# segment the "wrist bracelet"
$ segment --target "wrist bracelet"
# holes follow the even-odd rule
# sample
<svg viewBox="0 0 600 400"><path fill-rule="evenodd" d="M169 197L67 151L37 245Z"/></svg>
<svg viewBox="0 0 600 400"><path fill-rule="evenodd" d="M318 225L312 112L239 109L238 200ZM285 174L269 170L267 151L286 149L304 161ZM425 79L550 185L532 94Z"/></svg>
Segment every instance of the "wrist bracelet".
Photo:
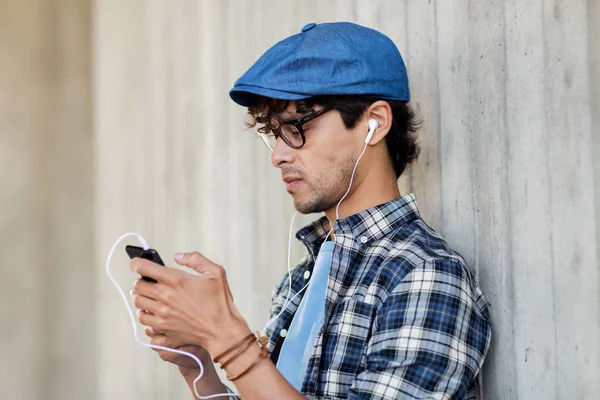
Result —
<svg viewBox="0 0 600 400"><path fill-rule="evenodd" d="M220 359L225 356L229 354L241 346L247 341L251 338L255 337L253 333L251 333L243 339L224 352L213 358L213 362L218 363L216 362L220 362Z"/></svg>
<svg viewBox="0 0 600 400"><path fill-rule="evenodd" d="M243 371L237 375L232 377L227 376L227 379L231 381L237 380L246 374L264 358L268 357L269 353L267 346L268 342L268 337L262 336L257 332L257 339L260 349L261 347L261 352L254 362L247 368Z"/></svg>
<svg viewBox="0 0 600 400"><path fill-rule="evenodd" d="M236 359L248 349L255 341L254 339L255 339L253 335L248 337L246 343L241 346L235 351L231 357L224 361L220 361L221 367L223 369L232 362Z"/></svg>
<svg viewBox="0 0 600 400"><path fill-rule="evenodd" d="M233 377L231 377L227 376L227 379L233 382L234 381L240 378L246 374L255 366L261 361L268 356L268 352L264 351L262 351L253 363L245 370L239 374Z"/></svg>

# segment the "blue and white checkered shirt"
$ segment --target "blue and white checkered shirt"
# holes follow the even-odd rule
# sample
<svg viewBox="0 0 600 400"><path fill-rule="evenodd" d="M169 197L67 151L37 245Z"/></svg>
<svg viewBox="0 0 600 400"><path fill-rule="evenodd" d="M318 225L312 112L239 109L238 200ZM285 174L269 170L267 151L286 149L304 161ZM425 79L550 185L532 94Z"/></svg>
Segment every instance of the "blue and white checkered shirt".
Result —
<svg viewBox="0 0 600 400"><path fill-rule="evenodd" d="M314 345L302 387L302 393L311 399L476 399L478 375L491 342L491 330L487 305L482 293L461 256L449 248L446 242L420 218L415 196L411 194L336 221L334 226L335 242L326 296L324 325ZM329 230L327 218L323 218L297 232L296 237L308 247L308 256L291 272L292 290L290 298L306 284L305 273L311 271L319 248ZM267 332L272 359L276 361L285 333L300 302L298 295ZM271 317L279 313L288 295L289 279L287 275L274 290Z"/></svg>

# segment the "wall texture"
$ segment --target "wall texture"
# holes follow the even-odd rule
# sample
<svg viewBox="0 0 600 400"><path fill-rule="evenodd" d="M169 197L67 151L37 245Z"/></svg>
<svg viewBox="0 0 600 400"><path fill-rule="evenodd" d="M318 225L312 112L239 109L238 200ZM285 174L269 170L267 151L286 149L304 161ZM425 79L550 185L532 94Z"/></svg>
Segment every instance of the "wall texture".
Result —
<svg viewBox="0 0 600 400"><path fill-rule="evenodd" d="M420 160L399 180L402 193L416 192L424 218L466 257L476 274L490 306L494 328L493 344L482 374L484 400L596 399L600 390L600 32L600 3L596 0L506 0L502 1L332 0L286 2L270 0L95 1L89 6L73 0L3 0L0 15L0 163L2 169L0 251L6 264L0 297L2 308L0 340L7 347L0 361L0 399L173 399L190 397L176 370L134 343L124 306L104 273L104 259L113 243L123 232L138 230L168 259L176 251L198 250L226 267L238 308L256 330L265 324L271 289L286 271L287 239L293 208L265 147L251 131L244 131L244 110L229 101L227 92L236 78L268 47L310 22L349 20L381 30L397 43L408 66L414 105L422 119ZM119 250L111 266L124 287L134 282L125 253ZM293 245L292 261L304 255L302 247ZM315 217L297 218L296 229Z"/></svg>
<svg viewBox="0 0 600 400"><path fill-rule="evenodd" d="M0 399L93 399L96 391L96 304L94 276L95 269L92 166L90 27L89 3L73 0L1 0L0 5L0 255L2 261L2 277L0 281Z"/></svg>
<svg viewBox="0 0 600 400"><path fill-rule="evenodd" d="M391 36L404 53L412 82L413 102L424 120L421 157L400 186L417 194L426 220L464 254L474 268L490 304L495 329L494 344L482 377L485 399L591 399L600 391L600 312L598 258L598 121L598 32L593 23L599 15L595 1L530 1L470 2L453 1L330 1L285 3L272 1L181 2L177 8L158 1L140 4L104 1L96 3L96 96L100 248L133 223L148 234L160 249L197 248L227 266L242 311L257 328L264 322L270 288L284 271L286 242L291 206L263 149L250 132L242 132L242 111L230 102L226 92L236 77L267 47L312 21L351 20L379 29ZM102 376L112 382L118 372L111 368L117 355L107 352ZM105 308L101 315L105 325L116 323L118 308ZM104 340L124 340L120 332L111 328Z"/></svg>

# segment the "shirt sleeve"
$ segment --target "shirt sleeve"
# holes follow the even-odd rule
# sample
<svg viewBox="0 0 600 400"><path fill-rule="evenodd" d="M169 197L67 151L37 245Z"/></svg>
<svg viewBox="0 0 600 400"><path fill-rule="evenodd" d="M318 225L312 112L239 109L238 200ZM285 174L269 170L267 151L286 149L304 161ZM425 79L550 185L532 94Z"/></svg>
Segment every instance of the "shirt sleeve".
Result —
<svg viewBox="0 0 600 400"><path fill-rule="evenodd" d="M387 297L379 309L373 327L372 337L368 340L365 369L357 375L351 387L348 399L428 399L445 400L464 399L472 381L479 372L491 341L491 328L486 304L481 292L464 266L454 259L442 259L427 262L409 272Z"/></svg>

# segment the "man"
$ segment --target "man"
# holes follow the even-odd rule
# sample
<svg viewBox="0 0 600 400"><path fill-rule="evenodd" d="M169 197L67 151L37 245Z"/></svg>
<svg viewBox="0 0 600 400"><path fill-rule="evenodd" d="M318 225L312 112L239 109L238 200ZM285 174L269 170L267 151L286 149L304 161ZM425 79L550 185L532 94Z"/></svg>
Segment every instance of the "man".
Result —
<svg viewBox="0 0 600 400"><path fill-rule="evenodd" d="M414 194L400 195L396 180L418 153L414 135L417 126L409 106L408 76L399 52L390 39L376 31L349 23L307 24L300 33L283 40L267 51L235 84L229 95L236 103L248 107L251 126L256 126L270 149L272 165L279 168L295 207L301 213L324 212L325 216L297 233L296 237L305 243L309 254L275 289L271 314L275 318L267 332L268 342L258 343L232 301L223 268L196 253L176 254L175 261L203 275L197 276L135 258L130 265L134 271L157 280L156 285L139 279L132 294L142 323L153 344L169 346L192 352L202 359L207 371L196 386L202 396L226 392L210 359L216 357L244 399L453 399L476 398L476 380L490 345L491 330L485 299L462 258L420 218ZM161 358L176 364L193 391L193 381L199 374L196 363L185 356L159 351ZM270 361L263 358L269 351Z"/></svg>

